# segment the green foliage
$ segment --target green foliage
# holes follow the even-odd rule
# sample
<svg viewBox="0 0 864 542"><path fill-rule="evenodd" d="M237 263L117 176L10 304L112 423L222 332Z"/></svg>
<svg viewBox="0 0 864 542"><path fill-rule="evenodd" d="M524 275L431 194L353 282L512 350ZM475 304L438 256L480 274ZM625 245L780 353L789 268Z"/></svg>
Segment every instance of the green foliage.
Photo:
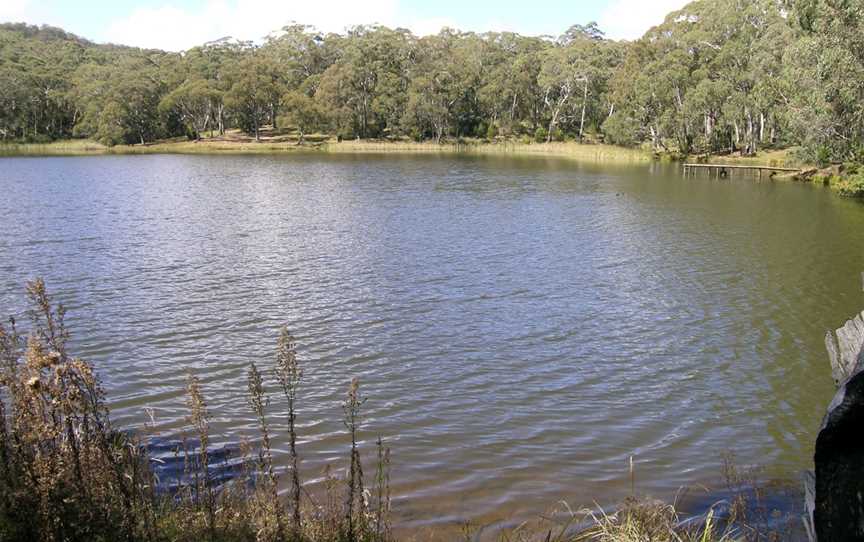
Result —
<svg viewBox="0 0 864 542"><path fill-rule="evenodd" d="M534 135L534 141L538 143L543 143L547 141L548 137L548 132L545 128L541 126L536 129Z"/></svg>
<svg viewBox="0 0 864 542"><path fill-rule="evenodd" d="M509 32L479 34L449 30L420 38L405 30L374 25L354 26L342 34L323 34L308 26L293 24L261 45L223 40L178 54L92 43L55 28L0 24L0 141L43 141L74 136L94 138L106 144L145 143L158 138L188 134L193 137L234 127L259 137L265 125L277 129L281 118L305 133L312 129L348 138L410 137L416 140L527 135L545 141L582 137L596 129L607 142L630 146L649 141L656 151L754 153L765 147L802 146L805 158L823 164L864 159L864 0L728 0L689 3L635 42L610 41L596 24L570 26L558 39L522 36Z"/></svg>
<svg viewBox="0 0 864 542"><path fill-rule="evenodd" d="M286 114L285 120L296 127L299 133L298 144L302 142L305 135L306 134L321 128L325 125L326 113L320 105L313 99L302 92L297 91L293 91L286 94L282 99L282 107Z"/></svg>
<svg viewBox="0 0 864 542"><path fill-rule="evenodd" d="M209 127L212 131L217 111L221 110L224 94L218 90L213 82L203 79L189 79L162 98L159 104L159 112L165 117L169 117L172 113L176 113L190 134L195 138L199 138Z"/></svg>
<svg viewBox="0 0 864 542"><path fill-rule="evenodd" d="M864 81L864 3L860 0L837 2L829 0L800 0L794 4L801 36L784 56L786 75L796 91L789 94L789 106L796 113L789 117L796 136L821 162L838 162L854 159L864 140Z"/></svg>
<svg viewBox="0 0 864 542"><path fill-rule="evenodd" d="M632 146L637 143L637 139L640 133L640 126L638 121L633 117L621 112L614 112L604 123L602 127L606 142L623 146Z"/></svg>
<svg viewBox="0 0 864 542"><path fill-rule="evenodd" d="M490 123L486 128L485 133L485 137L490 140L495 139L498 135L499 131L497 127L494 123Z"/></svg>
<svg viewBox="0 0 864 542"><path fill-rule="evenodd" d="M268 122L275 127L280 99L284 91L280 81L279 67L266 56L251 53L235 65L229 76L232 84L225 95L225 106L233 116L238 126L246 132L254 135L259 140L261 127Z"/></svg>
<svg viewBox="0 0 864 542"><path fill-rule="evenodd" d="M825 145L819 145L815 150L815 154L814 158L817 165L824 167L830 163L832 155L832 150L829 146Z"/></svg>
<svg viewBox="0 0 864 542"><path fill-rule="evenodd" d="M856 198L864 198L864 173L860 172L855 172L834 183L833 186L841 196Z"/></svg>

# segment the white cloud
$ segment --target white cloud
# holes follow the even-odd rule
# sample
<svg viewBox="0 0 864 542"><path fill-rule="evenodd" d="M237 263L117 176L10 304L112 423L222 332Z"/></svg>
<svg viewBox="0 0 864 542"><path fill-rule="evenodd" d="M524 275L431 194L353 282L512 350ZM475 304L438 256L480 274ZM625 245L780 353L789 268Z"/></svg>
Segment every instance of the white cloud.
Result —
<svg viewBox="0 0 864 542"><path fill-rule="evenodd" d="M0 22L25 22L31 24L49 24L57 26L62 25L59 21L35 2L31 0L0 0Z"/></svg>
<svg viewBox="0 0 864 542"><path fill-rule="evenodd" d="M667 14L680 9L687 4L690 0L612 0L602 13L598 22L601 29L606 33L609 38L630 40L637 39L651 28L663 22Z"/></svg>
<svg viewBox="0 0 864 542"><path fill-rule="evenodd" d="M29 0L5 0L0 3L0 21L23 21L29 18L33 3Z"/></svg>
<svg viewBox="0 0 864 542"><path fill-rule="evenodd" d="M342 31L345 27L360 24L378 23L393 26L397 22L398 0L209 0L202 9L188 10L169 3L155 8L139 8L127 16L110 23L100 40L142 47L151 47L179 51L219 38L230 36L240 39L259 40L293 21L313 25L324 31Z"/></svg>

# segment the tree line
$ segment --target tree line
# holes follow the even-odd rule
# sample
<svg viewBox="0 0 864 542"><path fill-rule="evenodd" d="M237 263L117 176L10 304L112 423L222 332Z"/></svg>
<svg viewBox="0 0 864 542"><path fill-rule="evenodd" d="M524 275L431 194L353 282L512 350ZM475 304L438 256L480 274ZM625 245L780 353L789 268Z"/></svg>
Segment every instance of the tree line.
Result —
<svg viewBox="0 0 864 542"><path fill-rule="evenodd" d="M83 136L111 145L140 143L184 135L194 139L234 127L258 138L263 127L296 129L300 142L313 131L345 138L397 138L426 139L511 137L543 141L590 138L621 145L649 145L656 151L754 153L764 146L801 146L810 157L821 162L864 159L864 0L696 0L633 42L609 40L595 23L572 26L559 37L530 37L508 32L481 34L445 29L436 35L419 37L406 30L373 25L352 27L343 33L322 33L307 25L291 24L259 44L225 39L178 53L96 44L52 27L0 24L0 140L42 141Z"/></svg>

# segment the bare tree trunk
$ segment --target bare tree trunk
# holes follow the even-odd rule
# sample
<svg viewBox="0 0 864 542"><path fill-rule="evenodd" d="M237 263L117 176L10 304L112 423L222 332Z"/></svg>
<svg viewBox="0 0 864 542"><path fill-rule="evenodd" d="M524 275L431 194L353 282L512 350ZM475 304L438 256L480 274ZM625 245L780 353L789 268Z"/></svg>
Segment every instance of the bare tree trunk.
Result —
<svg viewBox="0 0 864 542"><path fill-rule="evenodd" d="M557 125L557 121L561 111L569 98L572 89L569 84L563 85L561 89L563 93L559 99L553 111L553 115L550 121L547 136L547 143L551 142L553 129ZM547 89L546 96L544 99L545 104L549 105L548 95L551 89Z"/></svg>
<svg viewBox="0 0 864 542"><path fill-rule="evenodd" d="M659 145L659 133L655 126L651 124L650 128L650 132L652 140L652 146L655 151L659 150L660 146Z"/></svg>
<svg viewBox="0 0 864 542"><path fill-rule="evenodd" d="M754 154L756 151L755 130L754 123L752 115L749 110L744 110L747 118L747 128L746 139L745 154Z"/></svg>
<svg viewBox="0 0 864 542"><path fill-rule="evenodd" d="M764 143L765 119L764 113L760 113L760 118L759 139L760 143Z"/></svg>
<svg viewBox="0 0 864 542"><path fill-rule="evenodd" d="M581 142L583 138L584 132L584 125L586 112L588 92L588 79L586 78L584 82L583 97L583 101L581 111L581 115L579 135L580 141Z"/></svg>
<svg viewBox="0 0 864 542"><path fill-rule="evenodd" d="M368 136L367 132L368 120L367 121L368 113L368 97L364 94L362 106L361 131L362 136L364 139Z"/></svg>

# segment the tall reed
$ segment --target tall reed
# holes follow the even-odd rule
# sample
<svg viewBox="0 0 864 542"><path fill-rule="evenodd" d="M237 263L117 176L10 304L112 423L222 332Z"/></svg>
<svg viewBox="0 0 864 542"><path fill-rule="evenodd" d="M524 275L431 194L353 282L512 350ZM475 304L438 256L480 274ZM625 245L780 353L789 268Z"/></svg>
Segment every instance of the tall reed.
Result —
<svg viewBox="0 0 864 542"><path fill-rule="evenodd" d="M360 426L360 408L363 402L359 390L359 378L354 378L351 382L345 402L343 403L344 423L349 432L351 441L350 460L347 482L348 490L346 505L346 537L349 542L357 540L358 531L364 527L363 514L365 510L364 500L363 472L359 454L357 439Z"/></svg>
<svg viewBox="0 0 864 542"><path fill-rule="evenodd" d="M272 514L274 523L271 527L276 529L273 535L277 541L284 539L284 526L282 508L279 503L278 488L278 478L274 470L270 433L265 411L265 407L269 402L264 389L263 379L255 364L251 363L248 374L249 400L257 418L262 439L262 445L258 454L258 463L259 471L264 475L264 479L260 486L262 490L268 493L271 500L265 505L272 508ZM268 531L268 514L263 517L265 523L263 528Z"/></svg>
<svg viewBox="0 0 864 542"><path fill-rule="evenodd" d="M297 391L303 374L297 359L295 341L287 327L281 328L277 351L275 369L276 375L288 404L288 417L289 449L291 465L291 494L292 526L293 537L298 538L301 531L301 488L298 467L298 456L296 446L297 437L296 428L296 407Z"/></svg>

